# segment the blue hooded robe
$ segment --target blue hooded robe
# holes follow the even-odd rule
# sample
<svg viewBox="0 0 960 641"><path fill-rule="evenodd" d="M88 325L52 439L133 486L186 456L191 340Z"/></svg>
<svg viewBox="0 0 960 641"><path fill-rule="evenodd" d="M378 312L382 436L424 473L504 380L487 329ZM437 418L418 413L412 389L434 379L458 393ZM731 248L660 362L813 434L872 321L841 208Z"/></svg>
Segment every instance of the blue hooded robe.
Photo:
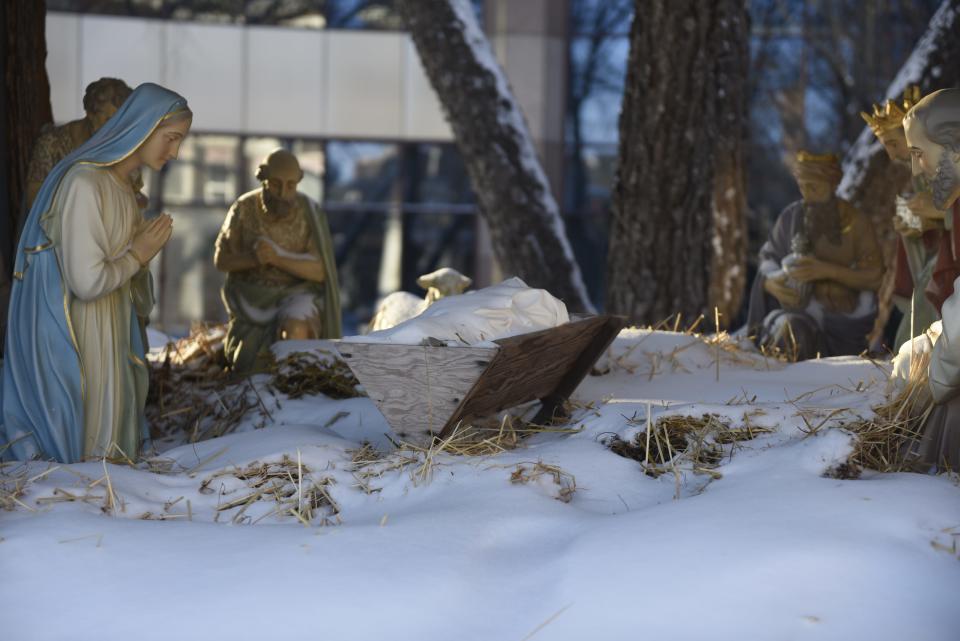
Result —
<svg viewBox="0 0 960 641"><path fill-rule="evenodd" d="M45 179L28 215L17 249L8 318L1 383L2 422L0 429L0 446L4 460L53 459L66 463L82 461L84 438L84 394L98 392L85 389L82 362L72 331L68 310L69 298L54 246L40 225L41 219L54 203L54 197L67 171L79 163L108 167L129 156L167 119L188 110L186 100L181 96L155 84L145 83L136 88L114 115L91 138L56 165ZM136 314L130 313L130 343L132 352L143 360L145 350ZM145 442L149 436L145 421L141 418L140 431Z"/></svg>

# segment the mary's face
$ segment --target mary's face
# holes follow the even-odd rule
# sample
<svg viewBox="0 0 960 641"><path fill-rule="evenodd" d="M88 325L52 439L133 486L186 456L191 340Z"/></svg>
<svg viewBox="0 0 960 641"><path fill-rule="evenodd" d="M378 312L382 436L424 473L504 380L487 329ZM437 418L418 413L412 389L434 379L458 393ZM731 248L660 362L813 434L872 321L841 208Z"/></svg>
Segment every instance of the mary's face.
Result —
<svg viewBox="0 0 960 641"><path fill-rule="evenodd" d="M168 161L178 157L180 147L192 124L192 118L179 118L168 124L159 126L142 146L140 150L140 156L142 163L159 172Z"/></svg>

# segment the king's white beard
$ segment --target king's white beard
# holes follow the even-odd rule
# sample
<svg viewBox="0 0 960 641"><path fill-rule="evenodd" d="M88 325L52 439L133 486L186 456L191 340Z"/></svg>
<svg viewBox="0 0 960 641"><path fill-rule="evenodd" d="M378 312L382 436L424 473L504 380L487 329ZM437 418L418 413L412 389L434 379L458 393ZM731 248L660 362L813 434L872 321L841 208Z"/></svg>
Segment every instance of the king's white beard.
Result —
<svg viewBox="0 0 960 641"><path fill-rule="evenodd" d="M931 182L931 192L934 204L939 210L944 210L948 207L950 197L955 193L960 183L960 177L956 168L950 158L950 154L948 150L944 150L934 176Z"/></svg>

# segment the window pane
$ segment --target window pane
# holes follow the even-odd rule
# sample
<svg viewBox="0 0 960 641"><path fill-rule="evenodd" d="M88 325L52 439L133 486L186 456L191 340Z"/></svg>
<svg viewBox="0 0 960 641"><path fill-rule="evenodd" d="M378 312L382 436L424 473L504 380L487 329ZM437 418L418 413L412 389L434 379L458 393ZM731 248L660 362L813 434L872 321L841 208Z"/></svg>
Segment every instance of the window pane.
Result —
<svg viewBox="0 0 960 641"><path fill-rule="evenodd" d="M293 151L298 160L304 175L298 190L319 203L323 201L323 181L325 161L323 143L316 141L305 141L299 140L294 142Z"/></svg>
<svg viewBox="0 0 960 641"><path fill-rule="evenodd" d="M402 22L394 7L394 0L329 0L327 11L327 24L329 28L340 29L389 29L398 30L402 29Z"/></svg>
<svg viewBox="0 0 960 641"><path fill-rule="evenodd" d="M616 36L603 38L598 41L588 37L578 37L571 40L570 49L571 86L573 95L568 114L568 139L573 139L579 134L582 141L591 142L614 143L618 140L618 123L626 72L626 64L629 51L629 40L625 37ZM579 127L579 132L574 131L573 127Z"/></svg>
<svg viewBox="0 0 960 641"><path fill-rule="evenodd" d="M201 186L200 199L204 204L229 206L239 194L238 185L238 161L239 139L234 136L211 136L198 137L196 142L198 151L197 164L197 174Z"/></svg>
<svg viewBox="0 0 960 641"><path fill-rule="evenodd" d="M570 34L591 36L595 34L606 35L628 35L634 11L634 0L570 0Z"/></svg>
<svg viewBox="0 0 960 641"><path fill-rule="evenodd" d="M179 159L169 162L163 173L163 187L162 200L164 204L187 204L196 200L197 182L196 168L198 151L196 136L187 136L181 144Z"/></svg>
<svg viewBox="0 0 960 641"><path fill-rule="evenodd" d="M225 24L283 25L323 29L327 22L324 15L326 0L200 0L193 2L186 2L166 0L47 0L47 10L53 11L130 16Z"/></svg>
<svg viewBox="0 0 960 641"><path fill-rule="evenodd" d="M219 294L225 277L213 265L214 244L227 211L225 207L183 206L175 205L164 209L174 217L173 234L159 256L151 265L154 274L157 302L150 317L158 329L174 336L186 335L195 321L224 322L228 319Z"/></svg>
<svg viewBox="0 0 960 641"><path fill-rule="evenodd" d="M384 204L390 201L397 174L398 162L398 145L389 144L356 142L329 142L327 146L325 189L325 201L329 203L363 203Z"/></svg>
<svg viewBox="0 0 960 641"><path fill-rule="evenodd" d="M324 28L326 24L326 19L324 15L326 0L253 0L245 2L238 2L239 6L246 3L245 22L252 25L282 25L311 28Z"/></svg>
<svg viewBox="0 0 960 641"><path fill-rule="evenodd" d="M47 11L62 11L109 15L118 15L225 23L243 22L243 2L228 2L204 1L191 3L173 2L166 0L47 0Z"/></svg>
<svg viewBox="0 0 960 641"><path fill-rule="evenodd" d="M412 173L415 183L410 200L419 203L465 204L476 202L462 157L455 145L445 144L420 144L416 150L416 166Z"/></svg>
<svg viewBox="0 0 960 641"><path fill-rule="evenodd" d="M273 25L316 29L317 28L403 30L402 22L394 7L394 0L200 0L193 2L166 0L47 0L48 11L114 15L226 24ZM483 0L470 0L482 24Z"/></svg>

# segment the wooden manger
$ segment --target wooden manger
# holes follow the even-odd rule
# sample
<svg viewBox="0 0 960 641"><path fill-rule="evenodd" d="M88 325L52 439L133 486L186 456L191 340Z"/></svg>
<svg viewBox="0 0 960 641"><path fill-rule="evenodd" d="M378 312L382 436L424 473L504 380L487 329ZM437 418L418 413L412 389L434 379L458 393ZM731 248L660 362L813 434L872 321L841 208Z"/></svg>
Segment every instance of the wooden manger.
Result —
<svg viewBox="0 0 960 641"><path fill-rule="evenodd" d="M493 341L497 346L434 346L336 341L336 348L398 436L403 440L419 445L428 445L435 436L444 437L457 425L472 419L495 414L524 403L539 400L542 404L534 423L544 423L550 420L591 369L625 324L624 318L606 315L582 318L557 327Z"/></svg>

